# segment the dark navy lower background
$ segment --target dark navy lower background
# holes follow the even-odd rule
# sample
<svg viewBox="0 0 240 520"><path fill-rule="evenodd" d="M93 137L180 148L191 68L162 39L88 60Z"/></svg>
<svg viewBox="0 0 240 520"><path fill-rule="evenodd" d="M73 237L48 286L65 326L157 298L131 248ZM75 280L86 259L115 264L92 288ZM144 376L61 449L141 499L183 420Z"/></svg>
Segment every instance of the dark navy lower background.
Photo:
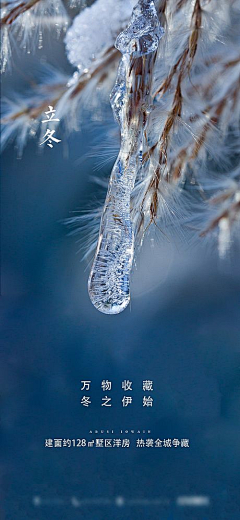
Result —
<svg viewBox="0 0 240 520"><path fill-rule="evenodd" d="M132 305L123 314L111 317L98 313L92 306L87 295L87 280L89 268L78 253L75 238L67 236L67 230L61 221L73 215L73 211L87 207L87 201L98 199L99 188L89 182L93 161L89 160L79 166L77 159L88 150L92 135L88 129L82 134L75 134L70 143L69 158L63 156L64 143L38 154L36 142L30 143L21 161L17 159L13 146L4 153L2 187L2 285L1 380L1 469L2 511L7 519L53 520L82 518L87 520L126 519L173 519L236 520L240 518L239 499L239 478L240 456L239 438L240 370L239 296L240 282L238 263L233 251L231 261L220 264L211 246L198 248L187 246L176 250L159 238L153 248L149 240L134 269ZM51 438L91 438L88 430L151 429L150 438L189 438L191 448L69 448L44 448L44 440ZM145 378L154 381L153 408L142 407L142 382ZM133 381L132 405L123 409L121 383L125 378ZM104 394L100 386L103 378L112 381L112 408L100 407ZM81 407L81 383L83 379L92 381L90 408ZM200 505L181 505L181 496L206 498ZM120 438L120 434L104 435L94 436Z"/></svg>

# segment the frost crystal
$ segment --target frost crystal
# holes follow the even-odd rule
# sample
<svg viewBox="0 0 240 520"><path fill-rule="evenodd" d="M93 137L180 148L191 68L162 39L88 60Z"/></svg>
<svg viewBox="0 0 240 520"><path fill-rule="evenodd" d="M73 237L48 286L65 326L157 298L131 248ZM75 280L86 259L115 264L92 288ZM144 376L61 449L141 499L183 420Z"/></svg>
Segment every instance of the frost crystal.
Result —
<svg viewBox="0 0 240 520"><path fill-rule="evenodd" d="M116 45L123 54L120 64L116 83L111 95L112 108L121 128L121 148L112 172L102 217L98 244L89 280L89 294L92 302L97 309L106 314L116 314L124 310L130 301L129 279L132 266L134 251L134 236L130 213L130 197L135 184L137 172L141 162L141 154L143 138L147 123L147 114L152 102L151 92L153 71L159 40L163 33L158 18L153 1L145 0L140 0L134 10L131 22L126 30L118 36Z"/></svg>

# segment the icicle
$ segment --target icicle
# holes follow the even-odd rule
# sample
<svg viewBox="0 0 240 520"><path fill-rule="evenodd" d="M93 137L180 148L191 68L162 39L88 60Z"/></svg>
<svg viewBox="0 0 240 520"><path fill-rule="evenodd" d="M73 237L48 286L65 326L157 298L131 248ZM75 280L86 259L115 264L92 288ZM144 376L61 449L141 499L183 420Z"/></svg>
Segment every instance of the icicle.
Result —
<svg viewBox="0 0 240 520"><path fill-rule="evenodd" d="M129 279L132 266L134 250L134 239L130 214L130 197L133 190L138 169L141 163L141 155L144 132L147 122L147 116L152 103L151 91L153 67L156 57L159 41L163 34L153 0L140 0L133 10L132 19L127 29L120 34L116 41L116 46L123 54L115 86L111 94L111 102L115 117L120 124L121 132L121 148L112 172L108 191L101 221L99 239L95 256L89 279L89 295L94 306L100 311L107 314L116 314L124 310L130 301Z"/></svg>
<svg viewBox="0 0 240 520"><path fill-rule="evenodd" d="M3 27L2 29L1 40L2 38L1 47L0 73L5 72L6 68L9 58L11 55L11 47L10 47L8 31L7 27Z"/></svg>

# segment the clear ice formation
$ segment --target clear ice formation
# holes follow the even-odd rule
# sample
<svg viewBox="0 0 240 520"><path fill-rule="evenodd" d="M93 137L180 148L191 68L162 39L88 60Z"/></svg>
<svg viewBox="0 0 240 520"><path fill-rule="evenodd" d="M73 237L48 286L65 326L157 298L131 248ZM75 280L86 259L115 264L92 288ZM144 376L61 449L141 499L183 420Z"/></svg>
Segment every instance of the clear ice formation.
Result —
<svg viewBox="0 0 240 520"><path fill-rule="evenodd" d="M110 98L114 115L120 126L121 134L121 145L118 157L114 165L111 176L102 216L98 243L88 283L89 296L94 306L100 311L107 314L118 314L126 308L130 300L130 274L133 262L134 248L134 236L131 219L130 208L131 193L134 188L137 172L141 162L141 154L144 132L147 122L147 116L152 103L151 93L153 68L156 57L159 41L163 34L153 0L140 0L133 10L132 18L128 27L117 37L116 46L123 55L119 67L116 83L112 91Z"/></svg>

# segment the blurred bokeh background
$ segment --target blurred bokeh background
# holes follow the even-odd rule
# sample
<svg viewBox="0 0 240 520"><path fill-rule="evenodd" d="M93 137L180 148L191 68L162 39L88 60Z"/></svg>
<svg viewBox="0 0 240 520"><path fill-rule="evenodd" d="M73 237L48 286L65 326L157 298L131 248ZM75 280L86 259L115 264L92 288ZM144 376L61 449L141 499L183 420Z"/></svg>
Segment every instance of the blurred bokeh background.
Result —
<svg viewBox="0 0 240 520"><path fill-rule="evenodd" d="M106 316L97 312L90 303L87 292L88 264L84 262L75 237L69 236L64 220L85 209L102 194L102 189L90 180L96 159L87 157L93 143L105 138L104 122L97 125L87 121L82 132L66 137L61 129L61 143L40 153L36 140L30 141L20 161L12 143L2 156L2 212L1 385L1 487L3 518L21 520L53 520L83 518L87 520L137 519L150 520L212 519L236 520L240 518L239 489L240 448L239 443L240 368L239 251L233 249L229 258L220 263L213 245L203 243L173 246L156 231L150 236L137 259L132 278L132 304L122 315ZM136 449L133 444L139 435L131 434L132 446L128 449L46 449L43 442L49 438L69 438L120 437L118 429L151 430L151 438L190 438L190 449ZM16 56L13 72L4 79L3 87L9 95L12 89L24 89L29 72L36 65L36 56ZM142 382L146 379L154 380L154 408L142 408ZM60 63L64 70L71 70L64 56L62 41L51 44L51 64ZM133 404L127 408L122 407L121 383L125 378L133 381ZM112 408L101 407L102 391L100 386L103 379L112 381ZM81 406L81 380L91 380L91 405L88 409ZM200 505L181 505L181 496L203 496L206 500ZM117 434L90 435L89 430L113 429ZM110 163L100 175L110 175ZM45 57L48 51L48 43L45 39Z"/></svg>

